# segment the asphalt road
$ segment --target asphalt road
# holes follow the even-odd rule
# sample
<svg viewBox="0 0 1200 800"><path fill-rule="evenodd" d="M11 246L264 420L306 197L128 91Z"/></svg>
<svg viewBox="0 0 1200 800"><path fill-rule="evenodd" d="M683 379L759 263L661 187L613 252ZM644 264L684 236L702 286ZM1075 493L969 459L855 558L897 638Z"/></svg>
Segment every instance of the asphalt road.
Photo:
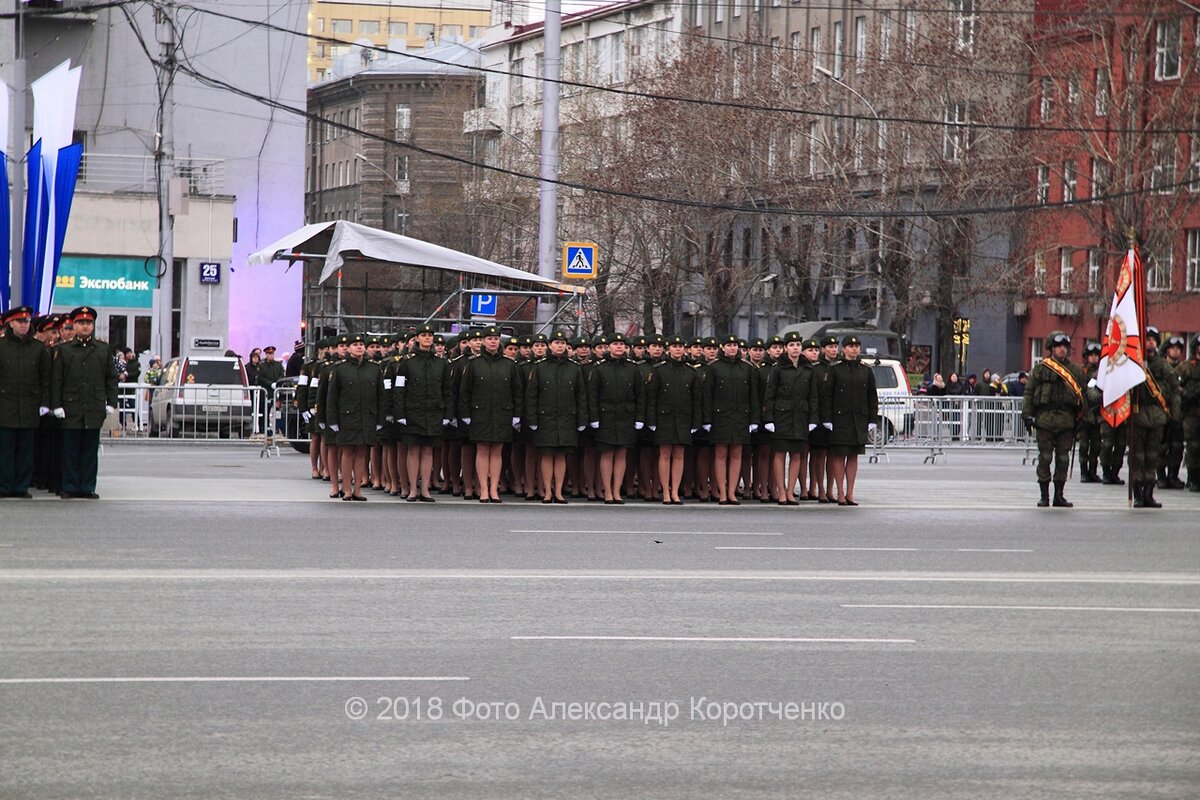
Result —
<svg viewBox="0 0 1200 800"><path fill-rule="evenodd" d="M1162 491L1163 511L1131 511L1118 488L1071 485L1072 511L1035 509L1036 486L1019 453L951 453L946 464L923 465L918 454L893 454L892 463L862 466L858 508L687 505L413 504L378 497L360 505L330 501L297 454L262 460L255 449L124 446L106 448L97 501L0 501L0 798L699 798L1083 798L1200 797L1200 495Z"/></svg>

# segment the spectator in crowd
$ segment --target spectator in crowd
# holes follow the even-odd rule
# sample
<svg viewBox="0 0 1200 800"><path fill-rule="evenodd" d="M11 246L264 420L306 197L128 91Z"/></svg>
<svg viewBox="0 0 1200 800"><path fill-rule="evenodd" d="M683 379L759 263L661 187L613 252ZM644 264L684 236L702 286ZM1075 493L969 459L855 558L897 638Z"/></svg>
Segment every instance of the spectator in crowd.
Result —
<svg viewBox="0 0 1200 800"><path fill-rule="evenodd" d="M1008 394L1008 388L1003 382L1003 377L998 373L993 373L991 380L991 392L993 396L1000 396Z"/></svg>
<svg viewBox="0 0 1200 800"><path fill-rule="evenodd" d="M1018 373L1017 381L1012 381L1007 384L1007 394L1014 397L1023 397L1025 388L1028 381L1028 374L1023 371Z"/></svg>
<svg viewBox="0 0 1200 800"><path fill-rule="evenodd" d="M976 391L979 396L993 396L995 393L992 383L992 374L991 370L985 369L982 374L982 379L976 384Z"/></svg>
<svg viewBox="0 0 1200 800"><path fill-rule="evenodd" d="M258 374L260 365L262 362L262 351L258 348L254 348L250 353L244 365L247 377L248 385L253 386L258 386Z"/></svg>
<svg viewBox="0 0 1200 800"><path fill-rule="evenodd" d="M962 387L961 394L969 396L976 396L980 394L978 387L978 377L974 374L970 374L967 379L966 383Z"/></svg>
<svg viewBox="0 0 1200 800"><path fill-rule="evenodd" d="M963 389L964 385L956 372L951 372L946 383L946 395L959 395L963 394Z"/></svg>
<svg viewBox="0 0 1200 800"><path fill-rule="evenodd" d="M132 348L127 347L118 353L116 360L119 383L138 383L141 373L140 363ZM130 421L136 422L136 389L128 389L119 391L120 425L124 426Z"/></svg>
<svg viewBox="0 0 1200 800"><path fill-rule="evenodd" d="M305 346L302 340L295 340L293 352L286 362L285 373L285 377L298 377L304 365L304 356Z"/></svg>
<svg viewBox="0 0 1200 800"><path fill-rule="evenodd" d="M928 388L927 394L931 396L944 396L948 393L947 389L947 385L943 377L940 373L934 373L932 380Z"/></svg>

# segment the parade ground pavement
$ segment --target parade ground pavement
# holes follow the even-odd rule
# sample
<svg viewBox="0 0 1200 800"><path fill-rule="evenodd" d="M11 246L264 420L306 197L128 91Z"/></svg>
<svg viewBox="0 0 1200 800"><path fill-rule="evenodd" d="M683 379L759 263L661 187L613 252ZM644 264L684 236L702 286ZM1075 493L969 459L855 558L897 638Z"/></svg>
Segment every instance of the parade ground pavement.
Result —
<svg viewBox="0 0 1200 800"><path fill-rule="evenodd" d="M480 503L440 498L436 504L406 503L369 491L366 504L329 500L327 483L309 480L308 458L288 450L266 459L253 447L116 443L101 455L100 500L0 500L0 798L571 798L921 798L1200 798L1200 494L1158 490L1163 510L1131 510L1123 487L1068 484L1074 510L1036 509L1037 485L1021 451L951 452L931 466L914 450L860 468L857 509L833 506L600 504Z"/></svg>

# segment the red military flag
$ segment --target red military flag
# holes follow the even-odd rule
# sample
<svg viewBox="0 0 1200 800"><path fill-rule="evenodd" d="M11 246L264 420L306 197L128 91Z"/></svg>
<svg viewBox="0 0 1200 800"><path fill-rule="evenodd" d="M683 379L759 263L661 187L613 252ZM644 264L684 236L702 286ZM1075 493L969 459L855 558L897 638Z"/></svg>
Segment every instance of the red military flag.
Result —
<svg viewBox="0 0 1200 800"><path fill-rule="evenodd" d="M1143 267L1135 246L1131 244L1119 272L1113 302L1102 348L1096 383L1103 393L1103 417L1113 428L1126 421L1132 413L1129 390L1146 381L1142 333L1144 314L1144 286Z"/></svg>

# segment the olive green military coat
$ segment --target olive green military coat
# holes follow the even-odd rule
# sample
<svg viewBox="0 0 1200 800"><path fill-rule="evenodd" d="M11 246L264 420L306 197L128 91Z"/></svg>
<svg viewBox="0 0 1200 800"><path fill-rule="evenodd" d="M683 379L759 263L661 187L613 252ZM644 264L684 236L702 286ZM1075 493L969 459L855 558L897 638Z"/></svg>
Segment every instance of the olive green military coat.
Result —
<svg viewBox="0 0 1200 800"><path fill-rule="evenodd" d="M523 409L522 381L517 363L498 354L494 355L485 352L467 361L459 387L458 410L459 419L471 419L467 434L470 441L484 443L507 443L513 440L515 432L511 419L520 417Z"/></svg>
<svg viewBox="0 0 1200 800"><path fill-rule="evenodd" d="M530 372L525 391L525 411L523 415L526 426L537 426L533 433L533 442L536 447L575 447L578 443L578 428L586 425L588 421L587 388L582 368L565 356L549 355L537 363Z"/></svg>
<svg viewBox="0 0 1200 800"><path fill-rule="evenodd" d="M797 365L793 365L790 359L784 357L771 368L767 383L763 423L773 423L775 427L774 436L780 439L807 441L809 433L809 424L820 424L820 399L817 373L812 364L802 357Z"/></svg>
<svg viewBox="0 0 1200 800"><path fill-rule="evenodd" d="M0 428L25 429L34 429L38 427L40 418L39 409L50 405L51 360L49 352L45 345L32 336L18 337L10 331L0 338Z"/></svg>
<svg viewBox="0 0 1200 800"><path fill-rule="evenodd" d="M706 422L713 426L709 434L709 441L714 444L744 444L750 441L749 425L761 422L761 403L758 390L758 377L753 366L737 358L728 358L723 354L708 367L704 387L708 397L705 403Z"/></svg>
<svg viewBox="0 0 1200 800"><path fill-rule="evenodd" d="M443 430L443 420L448 420L453 415L449 364L444 359L438 358L431 351L417 348L411 356L400 361L394 377L391 391L392 405L392 416L397 420L406 419L405 433L425 437L441 437Z"/></svg>
<svg viewBox="0 0 1200 800"><path fill-rule="evenodd" d="M600 422L594 437L599 444L612 447L630 447L638 441L634 422L643 421L638 415L644 408L644 385L640 368L626 358L617 359L607 358L593 368L588 381L588 420Z"/></svg>
<svg viewBox="0 0 1200 800"><path fill-rule="evenodd" d="M85 341L77 338L57 346L52 360L50 409L63 408L66 413L61 425L64 430L97 430L102 427L107 415L106 406L116 408L118 393L118 377L111 349L107 342L92 337Z"/></svg>
<svg viewBox="0 0 1200 800"><path fill-rule="evenodd" d="M326 400L327 405L325 418L327 426L337 425L337 446L373 446L377 440L376 426L382 424L383 418L384 394L381 365L365 357L361 360L348 358L336 365L331 372Z"/></svg>
<svg viewBox="0 0 1200 800"><path fill-rule="evenodd" d="M869 423L879 423L877 387L872 369L860 360L843 359L833 363L828 367L824 381L819 385L820 401L820 415L822 422L832 422L833 428L829 437L831 447L863 447L868 443Z"/></svg>
<svg viewBox="0 0 1200 800"><path fill-rule="evenodd" d="M668 358L653 366L645 387L645 424L655 426L654 443L661 445L692 445L692 431L698 429L702 423L701 374L684 360L676 361Z"/></svg>

